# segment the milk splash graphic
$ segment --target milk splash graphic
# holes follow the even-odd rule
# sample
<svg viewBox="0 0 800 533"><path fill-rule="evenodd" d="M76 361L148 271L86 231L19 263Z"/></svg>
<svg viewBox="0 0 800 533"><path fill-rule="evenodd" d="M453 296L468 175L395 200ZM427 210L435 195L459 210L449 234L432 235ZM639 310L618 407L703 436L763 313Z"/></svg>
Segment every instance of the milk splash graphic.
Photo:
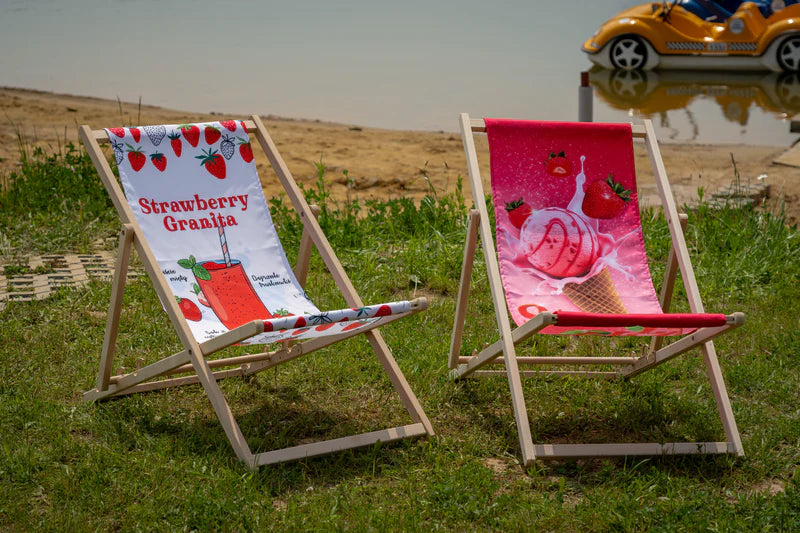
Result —
<svg viewBox="0 0 800 533"><path fill-rule="evenodd" d="M583 189L586 179L584 164L586 156L581 155L581 169L575 178L575 193L566 208L550 207L532 211L519 230L519 238L515 237L507 227L503 227L503 232L510 249L515 251L516 255L512 260L515 267L542 280L533 293L544 293L548 287L552 295L562 294L564 286L570 283L581 283L594 276L607 267L621 272L629 282L635 279L630 270L618 261L618 252L623 242L628 238L637 234L636 229L616 240L612 235L600 232L598 220L587 216L582 209L585 193Z"/></svg>

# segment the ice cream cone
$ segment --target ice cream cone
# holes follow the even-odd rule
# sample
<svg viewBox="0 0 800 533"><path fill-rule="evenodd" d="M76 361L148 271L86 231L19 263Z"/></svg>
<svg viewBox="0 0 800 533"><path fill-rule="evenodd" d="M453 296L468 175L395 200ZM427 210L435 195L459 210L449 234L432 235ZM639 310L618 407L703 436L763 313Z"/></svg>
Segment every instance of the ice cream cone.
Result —
<svg viewBox="0 0 800 533"><path fill-rule="evenodd" d="M623 314L627 312L617 292L609 273L608 268L603 268L599 273L587 279L581 283L567 283L563 289L563 293L579 308L583 311L591 313L612 314Z"/></svg>

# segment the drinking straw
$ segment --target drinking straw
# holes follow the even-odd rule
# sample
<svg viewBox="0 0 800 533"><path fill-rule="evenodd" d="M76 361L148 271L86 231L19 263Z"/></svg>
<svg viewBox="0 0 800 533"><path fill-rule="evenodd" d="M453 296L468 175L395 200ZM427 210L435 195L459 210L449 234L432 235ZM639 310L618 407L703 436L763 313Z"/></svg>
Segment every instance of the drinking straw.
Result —
<svg viewBox="0 0 800 533"><path fill-rule="evenodd" d="M231 262L224 228L221 224L218 228L219 230L219 235L223 256L225 261L226 267L231 267Z"/></svg>

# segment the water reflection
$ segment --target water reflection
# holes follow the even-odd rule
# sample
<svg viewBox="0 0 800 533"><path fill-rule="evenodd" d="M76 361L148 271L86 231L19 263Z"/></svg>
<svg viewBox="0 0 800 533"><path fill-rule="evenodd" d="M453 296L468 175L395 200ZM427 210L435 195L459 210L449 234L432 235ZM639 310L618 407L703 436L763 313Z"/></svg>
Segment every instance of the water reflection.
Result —
<svg viewBox="0 0 800 533"><path fill-rule="evenodd" d="M796 73L754 72L706 72L673 70L667 71L624 71L596 68L591 71L590 81L597 97L610 107L640 116L659 117L662 127L670 131L668 137L696 140L700 137L700 124L692 112L691 103L700 100L713 101L718 105L725 120L743 127L748 124L751 109L758 108L780 120L794 118L800 111L800 76ZM680 131L671 125L669 111L680 110L692 131Z"/></svg>

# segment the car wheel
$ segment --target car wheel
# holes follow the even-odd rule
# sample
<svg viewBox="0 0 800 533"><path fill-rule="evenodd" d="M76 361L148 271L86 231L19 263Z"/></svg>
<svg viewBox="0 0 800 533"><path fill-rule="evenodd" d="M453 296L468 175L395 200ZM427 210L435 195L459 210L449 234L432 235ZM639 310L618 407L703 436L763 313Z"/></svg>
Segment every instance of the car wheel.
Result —
<svg viewBox="0 0 800 533"><path fill-rule="evenodd" d="M609 82L609 88L616 96L628 101L634 101L639 99L646 93L648 86L648 76L645 71L637 70L631 71L617 70L612 72Z"/></svg>
<svg viewBox="0 0 800 533"><path fill-rule="evenodd" d="M780 66L784 71L791 72L796 72L800 71L800 36L796 35L787 38L780 44L777 50L777 60Z"/></svg>
<svg viewBox="0 0 800 533"><path fill-rule="evenodd" d="M781 111L790 112L797 112L800 108L800 76L796 73L783 73L778 79L776 85L776 93L780 103L785 108Z"/></svg>
<svg viewBox="0 0 800 533"><path fill-rule="evenodd" d="M618 69L627 70L634 70L643 68L647 61L647 49L644 43L639 37L633 36L621 36L612 43L610 50L610 59L613 66Z"/></svg>

